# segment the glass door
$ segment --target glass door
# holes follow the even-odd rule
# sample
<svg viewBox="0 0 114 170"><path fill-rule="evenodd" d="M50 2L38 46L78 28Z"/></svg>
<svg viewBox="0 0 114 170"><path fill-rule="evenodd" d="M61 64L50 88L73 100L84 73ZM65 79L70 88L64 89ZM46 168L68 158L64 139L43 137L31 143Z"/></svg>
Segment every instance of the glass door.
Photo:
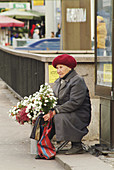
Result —
<svg viewBox="0 0 114 170"><path fill-rule="evenodd" d="M112 56L113 52L112 49L113 43L112 45L113 33L113 22L112 24L113 18L113 12L112 14L113 8L113 1L111 0L96 0L96 4L95 2L96 7L95 12L96 10L95 22L96 20L95 29L95 49L96 53L95 51L96 57L95 55L96 65L96 74L95 87L96 87L95 91L97 95L102 96L110 97L112 94Z"/></svg>

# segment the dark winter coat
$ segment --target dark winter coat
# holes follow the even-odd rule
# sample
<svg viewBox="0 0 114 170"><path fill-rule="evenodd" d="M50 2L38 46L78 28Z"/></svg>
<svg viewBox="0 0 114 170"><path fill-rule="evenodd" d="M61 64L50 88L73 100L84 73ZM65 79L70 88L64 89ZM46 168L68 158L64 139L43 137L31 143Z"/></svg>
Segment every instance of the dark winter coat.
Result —
<svg viewBox="0 0 114 170"><path fill-rule="evenodd" d="M61 141L66 140L74 142L78 142L81 141L82 137L86 135L88 132L87 126L89 125L91 118L91 106L89 94L89 91L85 83L84 79L77 74L75 70L73 70L63 81L62 85L61 82L61 78L57 79L53 86L53 90L55 94L55 95L58 99L58 103L56 107L56 109L58 112L54 117L55 127L56 137L57 141Z"/></svg>

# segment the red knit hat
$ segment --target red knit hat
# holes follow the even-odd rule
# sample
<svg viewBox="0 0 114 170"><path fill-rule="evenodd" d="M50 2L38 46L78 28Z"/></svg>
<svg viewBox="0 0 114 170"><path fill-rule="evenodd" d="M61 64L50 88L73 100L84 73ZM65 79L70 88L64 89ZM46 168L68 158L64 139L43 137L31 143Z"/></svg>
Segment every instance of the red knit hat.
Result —
<svg viewBox="0 0 114 170"><path fill-rule="evenodd" d="M58 56L53 60L52 64L54 68L55 66L55 69L57 65L60 64L65 65L71 68L72 68L76 67L77 63L75 59L73 59L75 58L67 54L63 54Z"/></svg>

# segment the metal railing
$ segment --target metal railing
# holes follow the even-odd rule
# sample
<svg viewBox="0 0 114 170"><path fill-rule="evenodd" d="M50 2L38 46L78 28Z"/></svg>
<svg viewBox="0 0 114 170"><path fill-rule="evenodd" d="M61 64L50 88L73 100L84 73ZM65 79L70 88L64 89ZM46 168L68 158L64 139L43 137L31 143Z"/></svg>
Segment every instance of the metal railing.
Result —
<svg viewBox="0 0 114 170"><path fill-rule="evenodd" d="M45 81L45 63L36 59L28 57L27 56L27 55L21 53L21 54L14 52L12 51L14 50L7 50L4 48L0 48L0 77L18 94L22 97L32 94L38 90L39 90L40 85L44 83Z"/></svg>

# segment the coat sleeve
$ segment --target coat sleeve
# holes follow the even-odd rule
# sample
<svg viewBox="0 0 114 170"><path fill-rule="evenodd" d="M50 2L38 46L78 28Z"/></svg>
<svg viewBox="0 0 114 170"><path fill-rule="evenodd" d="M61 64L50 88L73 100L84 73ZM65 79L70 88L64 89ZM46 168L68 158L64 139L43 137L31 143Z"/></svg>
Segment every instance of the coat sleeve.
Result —
<svg viewBox="0 0 114 170"><path fill-rule="evenodd" d="M69 113L75 111L80 108L82 104L86 97L87 91L87 87L83 79L81 78L77 80L72 83L71 84L70 93L70 97L68 101L61 105L57 105L56 108L55 108L58 113Z"/></svg>

